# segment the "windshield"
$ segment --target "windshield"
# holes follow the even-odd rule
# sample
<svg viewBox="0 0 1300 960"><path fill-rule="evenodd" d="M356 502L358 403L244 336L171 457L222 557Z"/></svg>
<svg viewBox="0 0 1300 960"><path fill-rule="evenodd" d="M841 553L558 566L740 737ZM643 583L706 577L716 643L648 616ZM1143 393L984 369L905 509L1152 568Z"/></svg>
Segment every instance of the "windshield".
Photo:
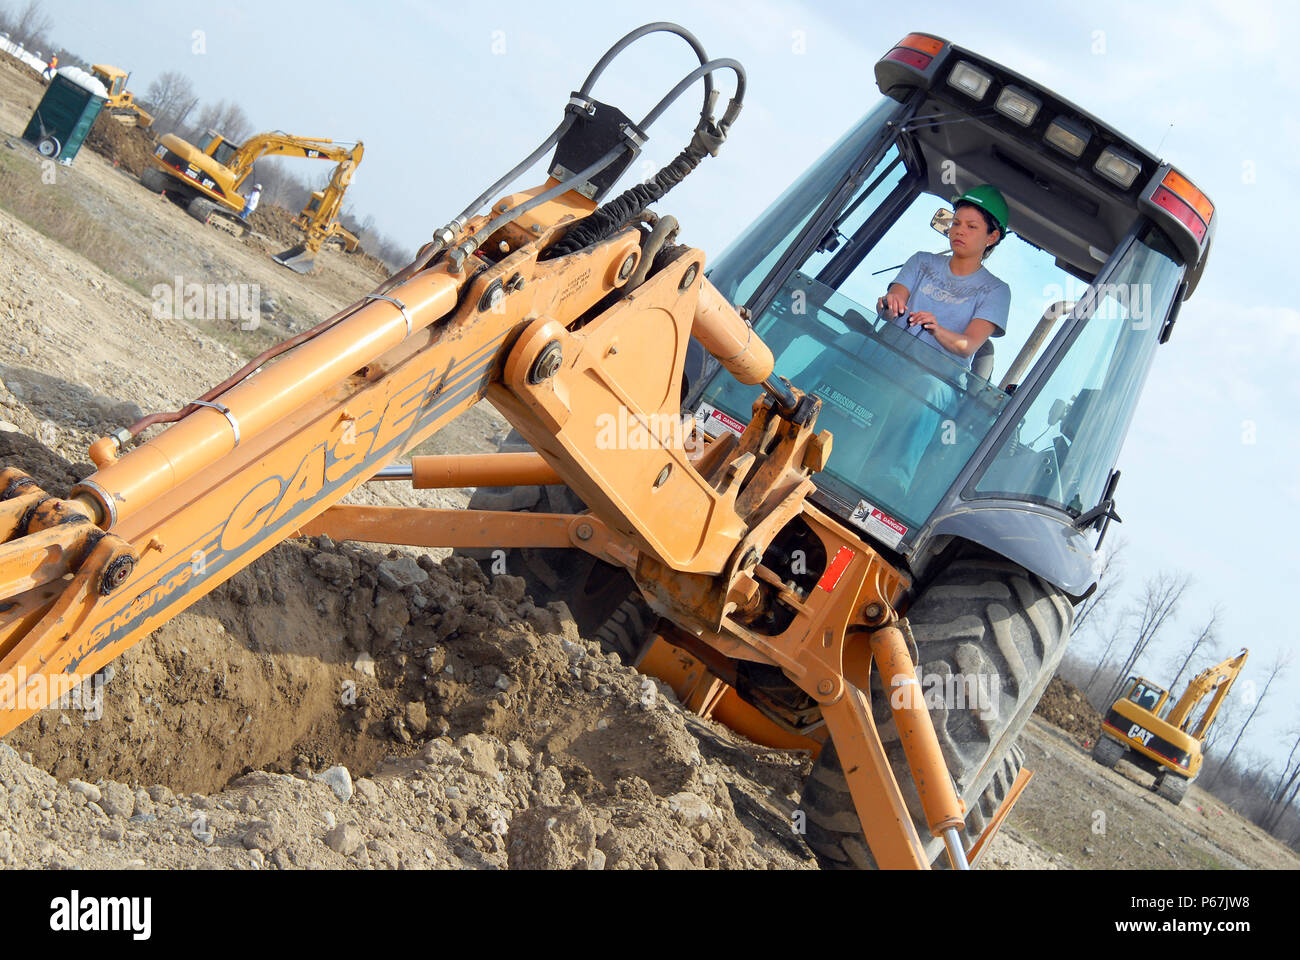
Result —
<svg viewBox="0 0 1300 960"><path fill-rule="evenodd" d="M819 489L842 502L843 513L893 548L928 518L1009 401L1009 393L997 386L1044 312L1074 281L1055 265L1054 258L1011 234L1000 243L985 267L1012 288L1007 333L981 364L914 338L920 329L897 326L876 315L875 304L910 256L916 252L948 253L948 238L930 226L934 211L951 207L947 200L922 191L924 178L911 152L887 135L898 105L886 100L827 153L715 262L709 278L732 303L762 306L754 326L774 352L777 373L823 400L819 423L835 436L828 468L816 476ZM720 373L704 388L695 412L710 432L743 429L758 392ZM778 284L779 265L801 237L802 261ZM820 212L816 237L806 229ZM833 214L824 202L831 193L837 198Z"/></svg>
<svg viewBox="0 0 1300 960"><path fill-rule="evenodd" d="M913 334L800 272L790 278L755 327L776 356L776 372L823 401L817 427L831 430L834 440L827 468L818 475L819 486L855 510L852 519L895 547L911 528L925 521L1010 398L942 351L919 341ZM710 435L742 428L759 390L722 375L705 390L697 415Z"/></svg>
<svg viewBox="0 0 1300 960"><path fill-rule="evenodd" d="M1139 240L1135 240L1087 307L1087 316L1077 321L1064 354L1044 382L1034 387L1036 395L973 489L976 497L1024 498L1060 507L1077 516L1097 504L1116 461L1160 334L1183 273L1164 234L1152 225Z"/></svg>

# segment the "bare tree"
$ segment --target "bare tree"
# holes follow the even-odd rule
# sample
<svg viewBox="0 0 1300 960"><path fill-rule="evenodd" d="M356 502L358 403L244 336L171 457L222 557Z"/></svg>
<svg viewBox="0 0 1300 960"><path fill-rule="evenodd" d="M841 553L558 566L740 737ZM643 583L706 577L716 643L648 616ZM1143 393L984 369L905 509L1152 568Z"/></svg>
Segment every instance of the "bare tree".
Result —
<svg viewBox="0 0 1300 960"><path fill-rule="evenodd" d="M1125 681L1151 643L1158 635L1171 617L1175 615L1179 601L1190 583L1189 575L1182 573L1175 574L1161 573L1145 581L1140 608L1133 611L1137 621L1134 643L1130 650L1105 698L1107 702L1113 701L1120 692Z"/></svg>
<svg viewBox="0 0 1300 960"><path fill-rule="evenodd" d="M195 131L200 132L213 128L228 141L237 145L243 142L252 131L252 125L246 114L238 104L223 100L213 104L206 104L199 112L194 124Z"/></svg>
<svg viewBox="0 0 1300 960"><path fill-rule="evenodd" d="M1176 690L1183 674L1194 657L1204 648L1204 652L1212 655L1217 644L1216 635L1217 622L1221 615L1221 608L1216 606L1209 620L1201 629L1193 640L1184 657L1169 687L1171 693Z"/></svg>
<svg viewBox="0 0 1300 960"><path fill-rule="evenodd" d="M1260 825L1271 832L1275 831L1300 792L1300 760L1297 756L1300 751L1300 726L1293 731L1296 735L1293 745L1269 800L1269 806Z"/></svg>
<svg viewBox="0 0 1300 960"><path fill-rule="evenodd" d="M1071 631L1075 637L1094 614L1104 611L1114 597L1117 588L1123 581L1121 575L1123 562L1121 556L1127 541L1118 538L1112 548L1105 555L1098 579L1097 587L1090 596L1081 603L1076 611Z"/></svg>
<svg viewBox="0 0 1300 960"><path fill-rule="evenodd" d="M1208 787L1213 785L1217 780L1240 743L1247 729L1261 707L1274 680L1289 668L1291 657L1289 652L1278 653L1271 667L1269 676L1261 693L1255 698L1251 711L1242 725L1232 746L1223 757L1221 763L1206 785Z"/></svg>
<svg viewBox="0 0 1300 960"><path fill-rule="evenodd" d="M0 24L10 36L10 40L31 51L39 50L44 51L50 49L49 32L53 27L53 20L45 11L40 0L31 0L15 15L10 15L5 11L4 23Z"/></svg>
<svg viewBox="0 0 1300 960"><path fill-rule="evenodd" d="M184 74L174 71L166 71L150 82L144 97L144 102L155 117L155 126L161 130L169 131L179 129L198 101L191 82Z"/></svg>

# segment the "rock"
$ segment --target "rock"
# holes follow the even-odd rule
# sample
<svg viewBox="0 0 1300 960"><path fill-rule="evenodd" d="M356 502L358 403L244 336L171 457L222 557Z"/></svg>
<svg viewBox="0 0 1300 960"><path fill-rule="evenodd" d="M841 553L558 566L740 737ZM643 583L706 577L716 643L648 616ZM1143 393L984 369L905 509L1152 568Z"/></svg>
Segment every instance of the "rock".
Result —
<svg viewBox="0 0 1300 960"><path fill-rule="evenodd" d="M502 574L493 578L491 590L494 596L517 604L524 599L526 592L526 583L523 578Z"/></svg>
<svg viewBox="0 0 1300 960"><path fill-rule="evenodd" d="M353 578L353 571L351 561L346 557L330 553L319 553L312 556L309 563L313 570L323 579L335 586L345 586L351 583Z"/></svg>
<svg viewBox="0 0 1300 960"><path fill-rule="evenodd" d="M703 798L695 794L687 792L681 792L668 797L669 808L684 821L688 822L713 819L714 814L712 808Z"/></svg>
<svg viewBox="0 0 1300 960"><path fill-rule="evenodd" d="M592 853L587 865L587 869L592 870L604 870L607 860L606 854L601 849L595 849Z"/></svg>
<svg viewBox="0 0 1300 960"><path fill-rule="evenodd" d="M485 739L474 734L466 734L454 742L463 759L466 770L483 776L495 778L500 772L495 756L496 752L495 746Z"/></svg>
<svg viewBox="0 0 1300 960"><path fill-rule="evenodd" d="M407 728L415 735L421 736L427 731L429 723L426 704L422 701L413 701L407 703L405 710L405 720Z"/></svg>
<svg viewBox="0 0 1300 960"><path fill-rule="evenodd" d="M350 824L344 824L334 828L326 835L325 840L326 845L336 852L344 856L351 856L363 847L362 835L356 827Z"/></svg>
<svg viewBox="0 0 1300 960"><path fill-rule="evenodd" d="M415 560L409 557L404 556L399 558L387 560L380 563L376 569L376 573L380 583L392 590L400 591L408 587L427 582L429 578L427 572L419 566Z"/></svg>
<svg viewBox="0 0 1300 960"><path fill-rule="evenodd" d="M354 791L353 781L347 768L340 765L336 765L329 768L318 775L317 779L329 786L339 801L346 803L352 798Z"/></svg>
<svg viewBox="0 0 1300 960"><path fill-rule="evenodd" d="M164 806L170 806L174 804L175 800L175 796L171 790L167 787L162 785L154 785L147 789L148 796L155 803Z"/></svg>
<svg viewBox="0 0 1300 960"><path fill-rule="evenodd" d="M97 802L103 797L100 789L93 785L77 779L73 779L68 782L68 788L73 793L85 797L88 802Z"/></svg>
<svg viewBox="0 0 1300 960"><path fill-rule="evenodd" d="M354 789L356 794L369 803L377 803L379 799L379 792L375 782L367 778L358 778L354 783Z"/></svg>
<svg viewBox="0 0 1300 960"><path fill-rule="evenodd" d="M526 769L531 761L531 754L523 742L518 740L511 740L507 747L507 758L510 766L520 769Z"/></svg>
<svg viewBox="0 0 1300 960"><path fill-rule="evenodd" d="M582 806L537 806L515 813L510 822L506 844L509 869L545 870L585 868L591 864L596 850L596 832L591 814Z"/></svg>
<svg viewBox="0 0 1300 960"><path fill-rule="evenodd" d="M127 818L133 815L136 802L135 793L128 787L119 783L106 783L101 791L102 797L99 805L109 816Z"/></svg>
<svg viewBox="0 0 1300 960"><path fill-rule="evenodd" d="M270 854L279 847L283 840L283 834L275 820L263 820L250 824L242 839L242 844L246 849L257 850L264 854Z"/></svg>
<svg viewBox="0 0 1300 960"><path fill-rule="evenodd" d="M119 824L112 824L100 829L100 837L106 841L115 843L121 841L124 835L124 828Z"/></svg>
<svg viewBox="0 0 1300 960"><path fill-rule="evenodd" d="M22 432L21 428L11 422L0 420L0 432L11 432L20 433Z"/></svg>
<svg viewBox="0 0 1300 960"><path fill-rule="evenodd" d="M367 652L362 651L358 656L354 662L353 669L364 676L371 678L376 676L374 658Z"/></svg>
<svg viewBox="0 0 1300 960"><path fill-rule="evenodd" d="M693 868L691 860L682 852L671 849L662 848L655 851L655 860L661 870L684 870Z"/></svg>

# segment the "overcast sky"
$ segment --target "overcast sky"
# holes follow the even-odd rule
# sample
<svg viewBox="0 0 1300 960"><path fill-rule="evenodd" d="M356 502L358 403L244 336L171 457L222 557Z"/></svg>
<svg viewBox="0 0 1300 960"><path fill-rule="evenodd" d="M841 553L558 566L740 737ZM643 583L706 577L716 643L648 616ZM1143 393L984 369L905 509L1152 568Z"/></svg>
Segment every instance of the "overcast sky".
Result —
<svg viewBox="0 0 1300 960"><path fill-rule="evenodd" d="M714 255L879 97L872 64L908 31L931 32L982 53L1054 90L1176 164L1214 200L1221 216L1210 265L1170 344L1161 348L1121 459L1120 512L1131 594L1146 574L1185 569L1196 579L1160 654L1142 663L1153 678L1169 680L1171 651L1222 603L1222 655L1248 645L1253 653L1244 678L1259 680L1278 652L1295 648L1300 492L1297 418L1300 317L1283 248L1292 238L1288 205L1297 185L1299 61L1288 45L1300 20L1289 5L1233 0L1206 4L1045 3L1032 9L1020 2L893 4L875 3L693 2L457 5L412 0L212 2L191 9L165 0L105 4L96 0L47 0L57 42L88 60L129 68L138 96L162 70L185 72L203 100L235 99L258 128L366 142L366 156L348 196L358 211L373 214L382 230L415 247L546 135L595 60L619 36L653 16L682 23L702 40L711 56L737 57L749 71L746 107L726 146L660 206L682 221L684 239ZM639 118L695 61L680 40L648 37L596 87L596 95ZM1300 723L1298 661L1259 718L1247 745L1276 755L1285 732ZM686 140L699 102L695 91L655 127L641 170L658 169Z"/></svg>

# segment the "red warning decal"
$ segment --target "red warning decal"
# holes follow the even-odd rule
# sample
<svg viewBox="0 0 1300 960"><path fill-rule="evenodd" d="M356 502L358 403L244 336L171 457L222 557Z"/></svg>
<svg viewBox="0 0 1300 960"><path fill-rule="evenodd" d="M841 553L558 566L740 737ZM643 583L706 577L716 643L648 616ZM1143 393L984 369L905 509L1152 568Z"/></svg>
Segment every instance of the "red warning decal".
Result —
<svg viewBox="0 0 1300 960"><path fill-rule="evenodd" d="M817 586L828 592L832 591L838 583L842 576L854 557L856 552L847 546L841 546L827 567Z"/></svg>

